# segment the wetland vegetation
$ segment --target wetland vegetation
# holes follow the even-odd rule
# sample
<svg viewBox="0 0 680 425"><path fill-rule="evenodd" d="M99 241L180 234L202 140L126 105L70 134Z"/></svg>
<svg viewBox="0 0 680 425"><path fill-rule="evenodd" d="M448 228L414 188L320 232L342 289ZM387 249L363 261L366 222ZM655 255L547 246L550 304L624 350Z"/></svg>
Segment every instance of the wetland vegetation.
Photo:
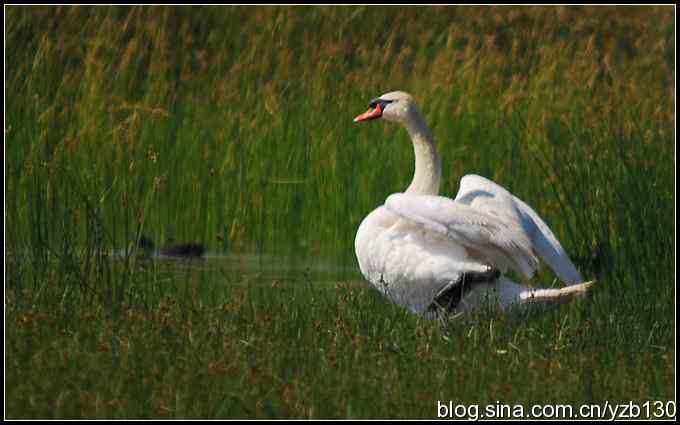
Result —
<svg viewBox="0 0 680 425"><path fill-rule="evenodd" d="M438 401L460 404L617 403L675 400L675 12L673 6L567 7L244 7L5 6L5 416L11 418L435 418ZM534 316L511 319L500 315L444 324L419 319L370 291L358 272L352 241L361 219L391 193L404 190L412 175L413 151L405 131L384 123L358 128L351 122L373 96L399 88L415 94L443 155L443 194L455 195L460 177L469 172L491 177L536 208L549 223L584 276L598 280L590 298ZM134 251L143 233L155 240L197 241L207 246L207 259L183 261L138 258ZM538 280L549 287L555 277L545 272Z"/></svg>

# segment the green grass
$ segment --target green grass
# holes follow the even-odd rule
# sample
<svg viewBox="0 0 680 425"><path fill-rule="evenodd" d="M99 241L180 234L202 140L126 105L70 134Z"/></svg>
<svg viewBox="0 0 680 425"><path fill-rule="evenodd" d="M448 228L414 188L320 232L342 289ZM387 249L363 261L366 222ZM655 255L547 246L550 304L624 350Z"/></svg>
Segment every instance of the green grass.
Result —
<svg viewBox="0 0 680 425"><path fill-rule="evenodd" d="M5 325L6 414L7 418L325 418L436 417L437 401L461 403L620 403L675 399L674 14L670 7L6 7L6 11L5 214ZM371 98L397 88L415 94L443 154L444 194L454 195L461 175L474 172L496 180L540 211L585 275L599 280L590 299L527 318L487 317L445 324L420 320L370 292L357 272L353 246L355 232L364 216L390 193L405 189L413 173L413 155L406 131L388 123L352 124ZM246 272L141 261L132 255L109 255L133 244L143 232L158 240L200 240L216 254L259 253L296 264L298 272ZM341 267L325 277L303 270L324 264ZM552 274L538 280L551 285Z"/></svg>

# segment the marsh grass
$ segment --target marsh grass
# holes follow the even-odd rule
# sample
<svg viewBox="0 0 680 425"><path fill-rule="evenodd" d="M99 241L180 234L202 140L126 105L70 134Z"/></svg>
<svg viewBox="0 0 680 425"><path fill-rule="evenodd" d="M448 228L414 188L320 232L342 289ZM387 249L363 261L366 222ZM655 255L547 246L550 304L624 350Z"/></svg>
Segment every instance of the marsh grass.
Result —
<svg viewBox="0 0 680 425"><path fill-rule="evenodd" d="M465 403L584 403L671 400L674 393L675 208L674 203L674 21L671 7L11 7L6 7L5 248L6 415L10 418L435 417L437 400ZM252 252L353 266L353 237L362 218L391 192L404 190L412 174L412 150L404 131L386 124L355 126L351 121L373 96L399 88L412 92L419 101L444 158L444 192L454 196L461 175L473 172L496 180L541 211L585 276L599 279L591 298L532 317L491 316L444 324L419 320L368 291L357 272L340 272L332 285L305 273L282 284L249 284L246 275L197 272L191 267L170 273L160 262L143 262L130 249L144 232L157 240L199 240L218 253ZM553 277L547 273L538 280L549 286Z"/></svg>

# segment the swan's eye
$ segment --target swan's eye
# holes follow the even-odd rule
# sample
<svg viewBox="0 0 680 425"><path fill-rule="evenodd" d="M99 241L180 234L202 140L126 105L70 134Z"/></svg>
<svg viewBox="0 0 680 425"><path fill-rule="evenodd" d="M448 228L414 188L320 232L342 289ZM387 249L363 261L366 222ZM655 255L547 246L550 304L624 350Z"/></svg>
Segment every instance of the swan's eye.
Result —
<svg viewBox="0 0 680 425"><path fill-rule="evenodd" d="M379 105L381 110L384 110L387 104L389 104L393 102L393 100L375 99L369 103L369 108L374 109Z"/></svg>

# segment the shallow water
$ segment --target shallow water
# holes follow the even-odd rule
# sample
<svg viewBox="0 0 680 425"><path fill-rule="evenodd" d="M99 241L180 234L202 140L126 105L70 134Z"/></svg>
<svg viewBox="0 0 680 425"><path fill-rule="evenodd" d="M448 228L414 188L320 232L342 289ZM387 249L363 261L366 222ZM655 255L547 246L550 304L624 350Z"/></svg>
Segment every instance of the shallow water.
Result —
<svg viewBox="0 0 680 425"><path fill-rule="evenodd" d="M167 256L156 253L148 257L140 257L140 264L156 268L168 277L174 275L185 277L187 273L195 277L201 276L208 279L217 281L222 280L226 283L249 285L253 284L274 286L308 283L317 284L342 282L349 283L362 283L363 279L356 265L350 264L339 264L315 258L294 257L290 256L284 257L265 254L243 253L226 254L209 252L201 257L195 258L187 258Z"/></svg>
<svg viewBox="0 0 680 425"><path fill-rule="evenodd" d="M357 264L345 264L315 257L291 256L279 256L268 254L246 253L235 253L227 254L216 252L208 252L199 257L182 257L163 255L159 252L147 253L119 249L107 251L104 255L116 262L132 262L138 271L153 275L152 280L170 282L179 280L206 281L213 283L232 285L265 285L273 287L304 284L322 285L326 284L330 287L337 283L350 284L365 284ZM32 263L31 255L27 252L21 255L11 251L6 257L6 262L27 265ZM74 250L69 254L82 258L91 257L92 253L87 253L83 250Z"/></svg>

